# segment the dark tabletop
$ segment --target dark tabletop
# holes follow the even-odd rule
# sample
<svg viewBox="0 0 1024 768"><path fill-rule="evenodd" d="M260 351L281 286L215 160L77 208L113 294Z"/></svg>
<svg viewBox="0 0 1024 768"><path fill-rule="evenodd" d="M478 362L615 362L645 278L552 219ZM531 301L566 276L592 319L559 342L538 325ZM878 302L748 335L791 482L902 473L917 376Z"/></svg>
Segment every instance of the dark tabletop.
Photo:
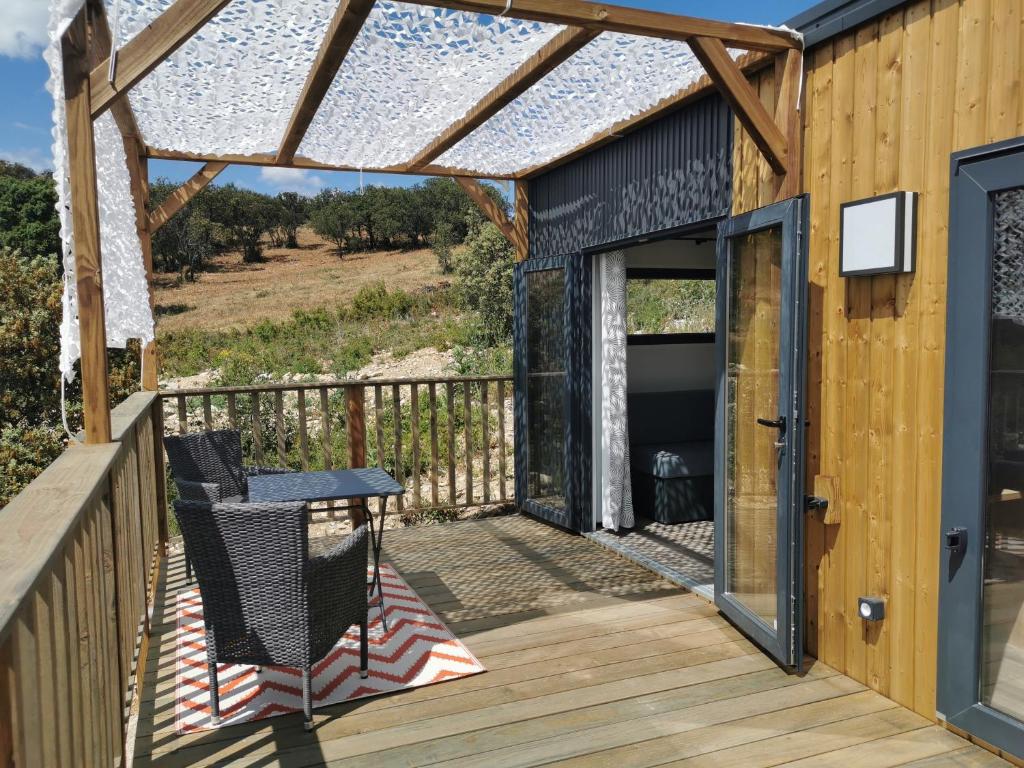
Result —
<svg viewBox="0 0 1024 768"><path fill-rule="evenodd" d="M392 496L404 493L404 488L391 475L379 468L361 468L357 469L260 475L248 477L248 497L251 502L314 501L345 500L358 498Z"/></svg>

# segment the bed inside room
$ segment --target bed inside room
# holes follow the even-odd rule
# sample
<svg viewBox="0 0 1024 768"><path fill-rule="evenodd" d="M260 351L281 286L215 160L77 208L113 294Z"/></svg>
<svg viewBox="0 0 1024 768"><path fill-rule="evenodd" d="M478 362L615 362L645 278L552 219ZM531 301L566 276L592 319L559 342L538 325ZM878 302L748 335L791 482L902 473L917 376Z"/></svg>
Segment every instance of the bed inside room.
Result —
<svg viewBox="0 0 1024 768"><path fill-rule="evenodd" d="M593 445L594 540L709 599L713 599L714 557L715 385L716 379L715 304L716 230L713 226L593 256Z"/></svg>

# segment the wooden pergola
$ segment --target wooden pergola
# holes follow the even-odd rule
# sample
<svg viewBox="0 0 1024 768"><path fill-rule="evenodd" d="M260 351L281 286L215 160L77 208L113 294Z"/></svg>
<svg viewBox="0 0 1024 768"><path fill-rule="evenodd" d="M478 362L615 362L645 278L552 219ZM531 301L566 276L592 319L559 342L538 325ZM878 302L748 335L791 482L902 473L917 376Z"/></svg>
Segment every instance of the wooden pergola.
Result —
<svg viewBox="0 0 1024 768"><path fill-rule="evenodd" d="M110 109L123 139L134 200L136 219L153 305L151 236L230 164L325 170L452 176L514 245L519 259L528 255L528 201L526 180L606 143L717 87L778 178L781 199L800 191L799 107L803 43L786 30L731 23L575 0L411 0L412 4L565 26L559 32L462 115L453 115L451 124L406 162L396 165L357 168L323 163L297 154L304 137L374 5L374 0L341 0L327 30L275 154L221 155L162 150L147 144L126 95L230 3L248 0L179 0L115 52L102 0L87 0L61 38L67 127L68 169L71 184L86 442L107 443L111 438L97 179L93 121ZM686 88L635 115L628 116L547 163L505 175L490 175L436 164L439 157L483 125L597 37L608 32L686 42L707 74ZM149 212L147 161L151 158L203 162L203 167L154 211ZM773 64L782 77L778 110L771 115L747 79L747 72ZM483 191L478 179L515 180L515 215L511 222ZM144 389L157 389L156 347L153 341L143 351ZM737 62L725 46L751 51Z"/></svg>

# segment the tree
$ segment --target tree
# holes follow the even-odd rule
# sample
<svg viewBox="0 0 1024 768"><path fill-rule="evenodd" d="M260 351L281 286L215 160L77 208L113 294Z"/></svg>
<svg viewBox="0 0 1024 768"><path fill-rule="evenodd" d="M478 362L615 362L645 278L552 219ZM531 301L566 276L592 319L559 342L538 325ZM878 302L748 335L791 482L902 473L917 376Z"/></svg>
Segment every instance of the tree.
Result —
<svg viewBox="0 0 1024 768"><path fill-rule="evenodd" d="M507 342L511 336L513 315L513 275L515 259L513 247L496 226L489 222L471 232L465 252L459 256L456 267L456 294L462 306L476 313L478 318L481 342L493 346Z"/></svg>
<svg viewBox="0 0 1024 768"><path fill-rule="evenodd" d="M308 198L294 192L282 192L277 197L277 201L281 209L280 216L279 230L284 234L284 246L288 248L298 248L297 233L298 228L307 222L309 215L310 202Z"/></svg>
<svg viewBox="0 0 1024 768"><path fill-rule="evenodd" d="M152 235L152 244L154 267L157 271L178 272L183 280L194 280L197 272L202 270L217 250L217 235L215 225L204 216L200 207L194 199L180 210ZM175 190L176 186L164 180L159 180L150 187L151 207L155 208Z"/></svg>
<svg viewBox="0 0 1024 768"><path fill-rule="evenodd" d="M226 235L226 244L228 248L240 250L245 263L261 262L263 258L263 237L278 224L278 209L274 200L268 196L239 188L233 184L209 187L195 199L210 221L222 226Z"/></svg>
<svg viewBox="0 0 1024 768"><path fill-rule="evenodd" d="M340 255L348 244L351 230L355 217L349 200L345 194L335 190L324 190L313 200L309 217L309 223L317 234L334 243Z"/></svg>
<svg viewBox="0 0 1024 768"><path fill-rule="evenodd" d="M0 173L0 247L8 247L19 251L25 259L40 256L58 256L61 252L58 218L56 212L57 197L52 175L43 174L26 177L24 171L31 171L15 165L11 174Z"/></svg>

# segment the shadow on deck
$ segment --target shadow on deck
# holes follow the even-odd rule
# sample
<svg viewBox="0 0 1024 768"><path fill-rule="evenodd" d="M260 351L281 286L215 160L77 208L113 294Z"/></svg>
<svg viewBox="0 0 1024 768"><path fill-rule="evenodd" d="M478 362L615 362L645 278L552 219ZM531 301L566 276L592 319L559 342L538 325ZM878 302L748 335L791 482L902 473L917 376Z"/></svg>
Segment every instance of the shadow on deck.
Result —
<svg viewBox="0 0 1024 768"><path fill-rule="evenodd" d="M781 670L718 614L713 606L587 540L518 516L387 531L384 556L490 670L482 675L315 710L317 729L306 734L297 714L182 736L174 734L174 596L184 583L182 557L172 558L162 578L135 742L135 765L185 766L218 765L528 766L562 761L568 765L654 766L663 764L761 766L785 765L1006 765L1002 761L821 664L811 663L799 677Z"/></svg>

